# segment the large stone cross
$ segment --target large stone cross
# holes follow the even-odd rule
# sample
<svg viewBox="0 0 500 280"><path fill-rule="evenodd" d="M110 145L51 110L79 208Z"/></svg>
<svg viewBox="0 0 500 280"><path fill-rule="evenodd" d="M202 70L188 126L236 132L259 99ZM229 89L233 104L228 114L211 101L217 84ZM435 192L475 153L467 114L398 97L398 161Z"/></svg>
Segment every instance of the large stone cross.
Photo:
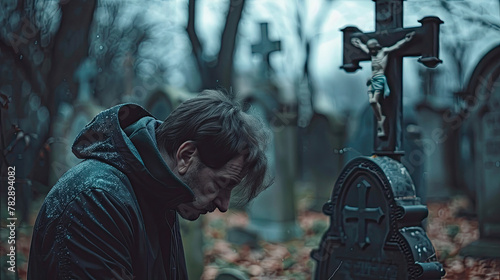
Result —
<svg viewBox="0 0 500 280"><path fill-rule="evenodd" d="M366 235L367 228L366 227L369 220L378 223L380 223L381 218L385 215L380 207L374 208L366 208L366 202L368 198L368 191L371 186L365 179L357 185L358 195L358 207L354 207L346 205L343 210L344 222L347 222L348 219L357 219L357 230L358 244L360 248L364 248L370 244L370 239Z"/></svg>
<svg viewBox="0 0 500 280"><path fill-rule="evenodd" d="M280 40L276 41L272 41L269 39L268 28L268 23L264 22L260 24L261 30L261 40L259 43L252 45L252 53L258 53L262 55L263 60L266 65L266 71L269 71L270 67L270 62L269 58L271 53L276 51L280 51L281 49L281 42Z"/></svg>
<svg viewBox="0 0 500 280"><path fill-rule="evenodd" d="M386 130L384 137L375 136L374 145L374 154L390 156L398 159L403 154L402 146L402 59L406 56L421 56L418 61L428 67L435 67L442 61L438 58L439 50L439 27L442 22L438 17L426 17L420 20L422 27L403 28L403 0L373 0L376 5L376 32L364 33L355 27L349 26L343 29L343 64L341 68L348 72L353 72L361 68L358 62L371 60L371 56L352 44L352 38L359 38L365 45L369 39L376 39L382 47L394 46L399 41L409 34L413 35L411 41L400 48L389 54L385 74L390 91L390 95L386 98L380 97L379 100L382 111L386 118L385 126Z"/></svg>

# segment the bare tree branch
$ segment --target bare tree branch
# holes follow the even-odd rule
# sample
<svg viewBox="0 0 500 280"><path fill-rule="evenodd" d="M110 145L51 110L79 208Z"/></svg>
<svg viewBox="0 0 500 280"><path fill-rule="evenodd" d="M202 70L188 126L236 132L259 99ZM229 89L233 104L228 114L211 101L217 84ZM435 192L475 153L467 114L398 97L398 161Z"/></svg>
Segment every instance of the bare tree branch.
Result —
<svg viewBox="0 0 500 280"><path fill-rule="evenodd" d="M217 64L215 74L216 76L212 78L219 81L219 85L228 88L231 86L232 79L233 65L234 51L236 42L236 37L240 20L245 3L245 0L231 0L229 4L230 6L227 14L225 26L221 38L220 50L218 56Z"/></svg>
<svg viewBox="0 0 500 280"><path fill-rule="evenodd" d="M202 45L199 39L195 29L195 20L196 12L195 14L196 7L195 0L189 0L188 7L188 23L186 28L192 47L192 52L196 59L197 64L202 76L205 72L205 65L202 56L203 50Z"/></svg>

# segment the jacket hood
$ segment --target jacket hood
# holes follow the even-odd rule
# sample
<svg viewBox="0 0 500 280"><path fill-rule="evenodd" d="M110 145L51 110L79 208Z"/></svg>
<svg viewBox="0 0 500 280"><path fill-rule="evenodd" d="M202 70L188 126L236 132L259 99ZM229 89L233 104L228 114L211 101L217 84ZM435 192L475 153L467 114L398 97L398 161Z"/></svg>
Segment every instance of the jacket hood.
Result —
<svg viewBox="0 0 500 280"><path fill-rule="evenodd" d="M156 200L168 208L174 208L180 203L193 201L193 193L190 188L181 181L174 175L161 156L156 143L155 129L163 122L156 119L140 106L135 104L121 104L113 107L100 113L88 124L84 128L76 138L72 148L73 153L80 159L95 159L106 163L125 173L130 180L136 192L145 193L148 197Z"/></svg>

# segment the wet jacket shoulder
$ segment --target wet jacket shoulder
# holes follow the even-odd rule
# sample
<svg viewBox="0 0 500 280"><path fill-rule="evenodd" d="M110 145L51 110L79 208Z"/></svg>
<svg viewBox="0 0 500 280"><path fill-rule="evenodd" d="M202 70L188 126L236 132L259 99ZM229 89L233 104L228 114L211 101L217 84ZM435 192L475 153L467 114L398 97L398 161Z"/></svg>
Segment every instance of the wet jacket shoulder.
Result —
<svg viewBox="0 0 500 280"><path fill-rule="evenodd" d="M185 263L175 207L180 203L192 200L192 191L174 176L161 157L157 147L154 130L160 123L139 106L129 104L114 107L101 113L84 128L75 141L72 152L84 161L71 169L59 179L48 195L41 209L34 227L28 271L28 279L187 279Z"/></svg>

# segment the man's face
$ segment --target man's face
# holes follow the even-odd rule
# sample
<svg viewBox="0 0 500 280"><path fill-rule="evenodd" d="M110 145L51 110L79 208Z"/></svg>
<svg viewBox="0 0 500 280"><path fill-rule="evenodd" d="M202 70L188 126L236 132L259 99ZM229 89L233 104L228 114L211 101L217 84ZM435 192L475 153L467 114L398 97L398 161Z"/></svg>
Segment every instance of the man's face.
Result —
<svg viewBox="0 0 500 280"><path fill-rule="evenodd" d="M196 220L200 215L208 212L212 212L217 208L222 212L227 211L229 204L232 189L239 184L244 176L243 172L244 160L242 155L231 160L222 167L218 169L213 169L203 165L197 160L196 164L191 166L183 177L183 181L193 190L195 199L193 202L180 204L177 208L178 212L184 219L191 220Z"/></svg>

